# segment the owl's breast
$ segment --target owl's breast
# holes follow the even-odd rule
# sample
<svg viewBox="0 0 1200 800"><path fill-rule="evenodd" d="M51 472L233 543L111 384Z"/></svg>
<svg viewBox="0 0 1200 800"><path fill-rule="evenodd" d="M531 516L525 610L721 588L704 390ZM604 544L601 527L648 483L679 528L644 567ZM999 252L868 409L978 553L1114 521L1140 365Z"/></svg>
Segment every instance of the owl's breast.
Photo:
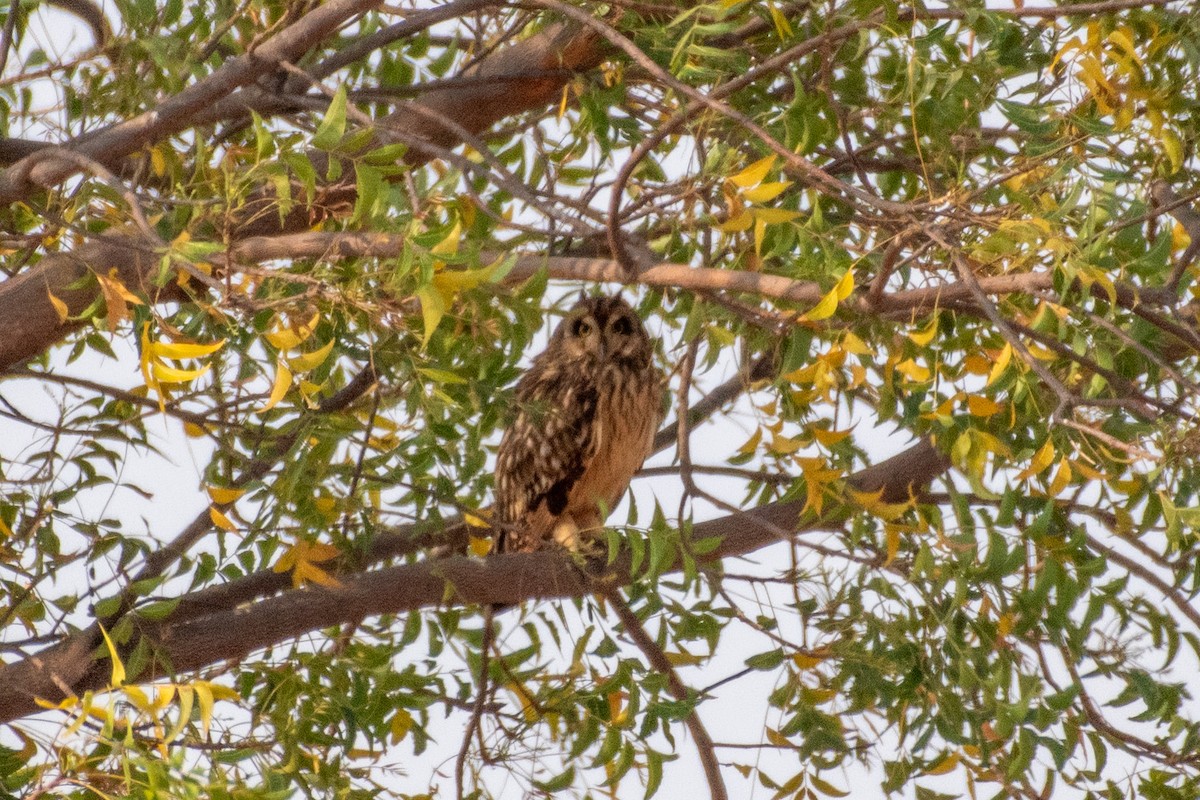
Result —
<svg viewBox="0 0 1200 800"><path fill-rule="evenodd" d="M619 371L608 380L601 381L604 388L598 398L592 450L581 475L570 493L567 510L581 530L598 527L619 502L634 475L640 468L652 449L653 439L661 417L659 379L657 370L648 370L640 374Z"/></svg>

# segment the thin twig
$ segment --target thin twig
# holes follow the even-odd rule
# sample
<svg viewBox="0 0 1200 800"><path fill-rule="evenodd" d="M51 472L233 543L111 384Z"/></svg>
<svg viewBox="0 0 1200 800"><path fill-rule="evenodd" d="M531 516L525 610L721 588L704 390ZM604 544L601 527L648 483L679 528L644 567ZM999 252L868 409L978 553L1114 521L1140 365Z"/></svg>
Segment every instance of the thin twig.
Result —
<svg viewBox="0 0 1200 800"><path fill-rule="evenodd" d="M455 763L456 796L458 800L464 800L465 767L471 740L479 728L489 690L490 651L494 640L494 606L490 604L484 607L484 624L480 658L480 664L477 693L470 717L464 732L461 745Z"/></svg>
<svg viewBox="0 0 1200 800"><path fill-rule="evenodd" d="M662 649L648 632L639 618L628 605L617 589L603 586L601 593L613 608L621 622L626 633L647 659L653 669L666 677L669 691L680 702L692 704L685 723L694 740L713 800L728 800L728 794L711 738L698 714L698 701L695 700Z"/></svg>
<svg viewBox="0 0 1200 800"><path fill-rule="evenodd" d="M15 28L16 19L20 9L20 0L12 0L9 9L0 38L0 74L2 74L6 66L13 40L13 35Z"/></svg>

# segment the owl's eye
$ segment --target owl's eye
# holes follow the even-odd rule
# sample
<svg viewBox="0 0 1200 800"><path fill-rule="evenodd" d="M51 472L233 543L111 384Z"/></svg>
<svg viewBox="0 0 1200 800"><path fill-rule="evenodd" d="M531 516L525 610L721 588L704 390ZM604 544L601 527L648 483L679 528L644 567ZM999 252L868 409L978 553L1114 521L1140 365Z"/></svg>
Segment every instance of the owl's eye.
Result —
<svg viewBox="0 0 1200 800"><path fill-rule="evenodd" d="M631 321L628 317L622 316L615 320L612 325L612 330L619 335L630 335L633 331L633 325Z"/></svg>
<svg viewBox="0 0 1200 800"><path fill-rule="evenodd" d="M592 327L590 323L585 319L577 319L572 326L572 335L579 337L585 337L591 333Z"/></svg>

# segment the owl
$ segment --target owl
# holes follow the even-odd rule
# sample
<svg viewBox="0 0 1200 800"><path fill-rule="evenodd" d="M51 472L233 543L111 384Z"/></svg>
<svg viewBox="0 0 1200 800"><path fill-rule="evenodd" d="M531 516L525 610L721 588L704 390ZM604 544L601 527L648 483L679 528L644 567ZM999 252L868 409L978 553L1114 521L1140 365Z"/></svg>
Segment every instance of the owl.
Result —
<svg viewBox="0 0 1200 800"><path fill-rule="evenodd" d="M606 516L615 508L634 475L651 451L655 433L662 419L663 374L652 364L653 345L640 319L621 296L583 297L556 328L546 350L537 356L515 389L516 415L500 443L495 473L496 552L530 552L554 543L572 550L584 549L599 531Z"/></svg>

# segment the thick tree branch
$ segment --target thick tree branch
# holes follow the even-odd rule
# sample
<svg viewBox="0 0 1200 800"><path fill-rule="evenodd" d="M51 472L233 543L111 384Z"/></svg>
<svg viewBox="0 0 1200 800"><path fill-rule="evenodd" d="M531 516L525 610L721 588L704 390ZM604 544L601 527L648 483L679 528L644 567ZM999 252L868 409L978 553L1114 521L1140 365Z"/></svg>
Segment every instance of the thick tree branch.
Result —
<svg viewBox="0 0 1200 800"><path fill-rule="evenodd" d="M211 75L165 100L157 107L138 116L67 143L64 147L110 166L149 144L185 130L193 125L195 115L206 111L235 90L278 68L281 62L295 60L351 19L379 4L380 0L331 0L306 14L300 19L257 47L254 51L227 61ZM0 202L7 204L24 198L31 189L54 186L78 171L78 166L68 159L42 158L35 154L0 172Z"/></svg>
<svg viewBox="0 0 1200 800"><path fill-rule="evenodd" d="M632 277L628 276L617 259L568 256L517 255L515 264L505 279L510 283L519 283L544 269L552 279L641 284L654 287L742 293L803 304L819 302L829 288L817 283L759 272L693 267L687 264L664 262L648 266ZM313 258L392 257L402 253L406 243L403 237L387 234L322 232L310 232L283 236L254 237L235 243L230 251L235 261L255 263L278 259ZM886 293L876 300L861 291L841 305L862 314L877 314L881 312L927 310L948 302L970 300L975 296L966 284L958 283ZM977 278L979 284L987 294L1030 293L1052 288L1053 275L1047 272L1027 272ZM503 256L498 253L480 253L480 262L487 262Z"/></svg>
<svg viewBox="0 0 1200 800"><path fill-rule="evenodd" d="M230 609L181 623L144 624L138 634L148 638L158 657L139 680L192 671L222 661L243 658L255 651L325 627L355 622L370 616L393 614L452 603L512 605L528 600L584 596L595 590L594 579L557 551L500 555L483 560L457 556L342 576L341 587L330 589L312 587L289 591L245 608ZM0 667L0 722L7 722L38 711L35 697L55 701L72 693L105 688L109 673L107 661L93 661L93 647L78 637L70 637L61 644L19 662ZM693 535L698 538L722 537L722 545L702 560L712 563L728 557L745 555L780 540L780 530L802 533L836 526L845 519L845 509L825 518L801 520L803 501L787 501L696 524ZM949 467L947 459L929 443L921 442L900 454L856 474L847 481L861 491L882 490L884 501L898 502L920 490ZM627 556L602 575L611 585L628 584L633 578Z"/></svg>

